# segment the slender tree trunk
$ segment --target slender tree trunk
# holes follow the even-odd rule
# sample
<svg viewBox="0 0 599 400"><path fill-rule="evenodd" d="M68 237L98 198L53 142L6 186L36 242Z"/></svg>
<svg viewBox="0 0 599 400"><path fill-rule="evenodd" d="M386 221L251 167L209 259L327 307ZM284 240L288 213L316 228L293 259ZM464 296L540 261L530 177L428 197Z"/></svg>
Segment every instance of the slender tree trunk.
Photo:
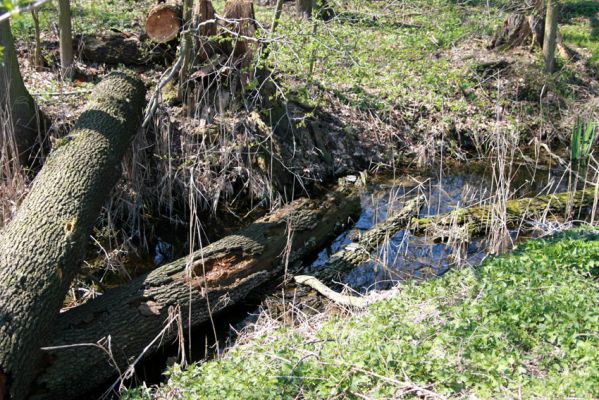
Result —
<svg viewBox="0 0 599 400"><path fill-rule="evenodd" d="M40 132L45 132L45 120L42 114L38 109L34 100L26 88L19 70L19 65L9 22L9 20L0 23L0 47L4 47L2 60L0 64L0 116L10 119L12 132L3 130L7 134L0 137L0 146L14 145L17 155L24 166L30 165L31 158L36 157L32 153ZM4 11L0 6L0 14Z"/></svg>
<svg viewBox="0 0 599 400"><path fill-rule="evenodd" d="M558 26L559 4L559 0L547 0L547 5L545 23L545 27L543 47L543 54L545 66L544 70L548 73L554 72L555 68L555 57L557 33Z"/></svg>
<svg viewBox="0 0 599 400"><path fill-rule="evenodd" d="M35 47L33 57L33 63L36 68L39 72L43 66L43 61L41 51L41 31L40 27L38 14L38 10L32 10L31 13L34 25L35 39Z"/></svg>
<svg viewBox="0 0 599 400"><path fill-rule="evenodd" d="M187 109L188 114L191 112L188 102L189 97L188 94L188 79L192 65L193 51L192 33L188 31L191 27L193 4L193 0L183 0L183 16L182 20L183 24L183 30L186 31L182 36L181 47L182 56L184 57L180 72L179 81L179 97Z"/></svg>
<svg viewBox="0 0 599 400"><path fill-rule="evenodd" d="M78 270L85 252L85 246L102 205L121 174L121 159L140 123L142 110L145 102L145 87L139 78L125 73L112 73L98 85L90 102L79 118L66 142L54 150L33 182L31 189L13 220L0 233L0 398L6 394L13 400L25 399L39 366L41 345L45 344L71 282Z"/></svg>
<svg viewBox="0 0 599 400"><path fill-rule="evenodd" d="M59 24L61 71L63 79L71 79L73 74L73 45L72 28L71 13L70 0L59 0Z"/></svg>

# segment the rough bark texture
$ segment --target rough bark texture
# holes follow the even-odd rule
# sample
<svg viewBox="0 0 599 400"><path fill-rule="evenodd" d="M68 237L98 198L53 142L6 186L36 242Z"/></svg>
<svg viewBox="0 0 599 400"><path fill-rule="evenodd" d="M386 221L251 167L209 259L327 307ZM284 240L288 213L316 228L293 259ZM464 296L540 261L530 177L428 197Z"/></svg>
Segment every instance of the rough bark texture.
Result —
<svg viewBox="0 0 599 400"><path fill-rule="evenodd" d="M247 40L242 38L242 36L249 37L255 36L256 28L255 16L253 2L245 0L228 0L225 5L223 14L226 19L237 20L235 23L228 24L227 28L235 33L235 35L232 39L233 54L237 57L243 57L249 59L251 55L252 48Z"/></svg>
<svg viewBox="0 0 599 400"><path fill-rule="evenodd" d="M146 20L145 29L148 36L151 40L157 43L165 43L175 39L178 35L182 25L182 15L183 9L179 4L163 3L151 8Z"/></svg>
<svg viewBox="0 0 599 400"><path fill-rule="evenodd" d="M81 49L81 58L88 62L116 65L118 64L131 65L144 65L150 62L165 57L154 50L150 55L144 49L140 37L133 35L120 32L107 32L100 35L81 35L76 37L77 44Z"/></svg>
<svg viewBox="0 0 599 400"><path fill-rule="evenodd" d="M363 235L357 243L352 243L348 245L343 249L332 255L323 267L319 268L314 274L317 278L326 281L331 281L337 279L345 273L365 262L369 260L372 252L383 242L401 230L407 228L411 219L418 213L425 200L423 196L420 196L407 202L402 209L374 227Z"/></svg>
<svg viewBox="0 0 599 400"><path fill-rule="evenodd" d="M216 22L205 24L206 21L215 20L215 11L211 1L209 0L200 0L196 2L193 13L193 26L197 28L198 32L195 36L195 50L194 52L196 56L195 63L196 65L205 61L215 54L217 47L215 43L211 42L209 38L217 34L217 27Z"/></svg>
<svg viewBox="0 0 599 400"><path fill-rule="evenodd" d="M9 20L0 23L0 47L4 47L3 56L4 63L0 65L0 116L12 121L12 131L3 129L4 135L0 136L0 146L9 146L14 148L14 155L19 157L22 164L31 165L35 156L34 151L36 144L43 141L38 139L39 133L44 133L46 129L46 121L42 113L38 110L34 100L26 88L19 70L19 65L9 22ZM0 14L3 8L0 7Z"/></svg>
<svg viewBox="0 0 599 400"><path fill-rule="evenodd" d="M60 49L61 71L63 78L71 78L73 74L73 39L72 34L71 11L70 0L59 0L59 33Z"/></svg>
<svg viewBox="0 0 599 400"><path fill-rule="evenodd" d="M56 346L80 343L94 343L110 334L113 353L120 369L124 369L162 329L171 307L180 306L186 327L209 320L209 309L215 313L245 297L250 291L283 271L288 251L290 266L309 254L319 250L326 242L334 238L335 232L360 211L359 196L334 193L325 198L317 200L300 199L262 219L233 235L228 236L196 252L189 258L181 259L156 270L60 316L55 337L50 344ZM50 358L54 360L45 373L38 381L37 399L62 399L75 398L115 377L115 369L109 363L105 354L96 347L79 347L71 349L57 350L50 353ZM172 329L160 342L167 343L174 339L176 332ZM288 242L288 227L292 230L290 246ZM157 348L153 347L146 354L151 353Z"/></svg>
<svg viewBox="0 0 599 400"><path fill-rule="evenodd" d="M139 125L145 98L144 84L137 78L125 73L113 73L97 86L94 96L76 123L70 135L54 150L33 182L29 193L12 221L2 230L0 238L0 375L5 374L7 391L13 400L25 398L39 360L40 348L48 339L48 334L57 316L72 279L78 271L85 251L85 245L102 205L121 173L121 159Z"/></svg>
<svg viewBox="0 0 599 400"><path fill-rule="evenodd" d="M543 54L545 66L544 68L545 72L550 73L554 72L555 68L555 57L558 22L559 0L547 0L547 6L545 22L545 33L543 43Z"/></svg>
<svg viewBox="0 0 599 400"><path fill-rule="evenodd" d="M564 215L571 210L583 209L587 207L592 207L597 200L597 195L593 187L585 190L512 200L507 202L505 208L507 212L506 223L508 228L526 227L527 223L537 220L545 215L549 216L556 215ZM499 218L494 211L497 207L493 204L484 206L456 209L449 213L430 217L413 219L410 226L413 232L419 234L426 234L437 239L446 239L454 237L458 234L466 238L483 234Z"/></svg>

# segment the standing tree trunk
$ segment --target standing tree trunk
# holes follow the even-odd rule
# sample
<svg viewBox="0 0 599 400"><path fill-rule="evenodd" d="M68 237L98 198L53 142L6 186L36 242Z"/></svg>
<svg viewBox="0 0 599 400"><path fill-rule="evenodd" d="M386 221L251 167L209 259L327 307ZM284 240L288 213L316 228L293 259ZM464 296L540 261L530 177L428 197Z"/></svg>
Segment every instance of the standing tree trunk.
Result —
<svg viewBox="0 0 599 400"><path fill-rule="evenodd" d="M59 24L61 73L63 79L71 79L73 74L73 45L72 28L71 13L70 0L59 0Z"/></svg>
<svg viewBox="0 0 599 400"><path fill-rule="evenodd" d="M310 19L312 15L313 4L313 0L296 0L296 9L299 16L303 19Z"/></svg>
<svg viewBox="0 0 599 400"><path fill-rule="evenodd" d="M187 104L188 94L187 86L192 63L192 52L193 48L192 35L189 29L192 21L193 0L183 0L183 9L182 20L184 31L181 43L181 49L183 60L179 76L179 97L185 106Z"/></svg>
<svg viewBox="0 0 599 400"><path fill-rule="evenodd" d="M12 130L4 128L0 131L5 132L0 138L0 146L14 147L14 156L19 158L21 163L26 166L31 164L32 159L35 155L33 149L37 141L39 132L45 132L45 120L42 114L38 109L34 100L26 88L19 70L19 65L9 22L9 20L0 23L0 47L4 47L2 60L0 60L0 117L7 119ZM4 10L0 6L0 15Z"/></svg>
<svg viewBox="0 0 599 400"><path fill-rule="evenodd" d="M73 278L78 271L85 252L85 246L102 205L121 174L121 159L140 123L145 99L145 88L141 80L127 73L112 73L98 85L93 96L64 143L54 150L33 182L31 189L13 220L5 227L0 236L0 398L22 399L26 397L40 361L40 348L46 341Z"/></svg>
<svg viewBox="0 0 599 400"><path fill-rule="evenodd" d="M552 73L555 69L555 57L557 33L558 26L559 4L558 0L547 0L547 5L545 23L545 29L543 45L543 54L545 66L544 70L547 73Z"/></svg>

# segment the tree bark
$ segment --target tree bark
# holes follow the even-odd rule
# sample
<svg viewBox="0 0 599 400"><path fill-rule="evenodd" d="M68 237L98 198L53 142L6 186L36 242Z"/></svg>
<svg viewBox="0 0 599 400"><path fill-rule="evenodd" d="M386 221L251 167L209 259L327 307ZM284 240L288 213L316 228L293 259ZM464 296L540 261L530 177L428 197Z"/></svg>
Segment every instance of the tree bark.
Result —
<svg viewBox="0 0 599 400"><path fill-rule="evenodd" d="M3 134L0 138L0 146L10 147L14 156L19 158L22 165L30 167L36 156L34 151L37 143L41 143L42 139L38 140L40 133L45 133L46 127L46 122L45 118L38 108L34 100L26 88L19 70L19 63L16 52L9 22L9 20L0 23L0 47L3 47L3 60L0 64L0 115L13 123L8 125L9 129L2 129ZM0 14L4 10L0 6Z"/></svg>
<svg viewBox="0 0 599 400"><path fill-rule="evenodd" d="M244 0L228 0L225 4L223 15L227 19L236 20L236 23L228 24L228 28L236 34L232 39L233 43L233 54L237 57L249 60L252 54L252 49L249 43L243 36L248 37L255 37L256 27L254 7L252 1Z"/></svg>
<svg viewBox="0 0 599 400"><path fill-rule="evenodd" d="M364 234L357 243L351 243L341 250L331 256L324 266L313 272L316 278L325 281L332 281L339 278L345 273L369 260L371 256L371 252L387 239L391 237L402 229L407 229L411 219L417 214L424 202L424 196L420 196L407 202L403 208L380 223Z"/></svg>
<svg viewBox="0 0 599 400"><path fill-rule="evenodd" d="M199 30L195 36L194 50L195 58L194 64L197 65L207 60L215 54L217 47L216 43L211 42L209 39L217 34L217 22L204 24L206 21L215 20L215 10L210 0L198 0L193 12L193 26Z"/></svg>
<svg viewBox="0 0 599 400"><path fill-rule="evenodd" d="M545 31L543 45L543 54L545 66L544 69L546 73L552 73L555 69L555 57L557 33L558 26L559 2L558 0L547 0L547 6L545 22Z"/></svg>
<svg viewBox="0 0 599 400"><path fill-rule="evenodd" d="M164 266L121 287L107 292L100 297L61 315L57 322L55 338L50 344L56 346L80 343L95 343L102 338L110 336L114 359L122 372L163 329L171 308L179 306L182 312L185 327L193 326L209 320L210 314L218 312L242 299L253 289L283 272L287 263L292 266L302 258L318 250L335 236L335 232L353 217L359 215L360 201L356 194L346 195L336 192L321 200L301 199L259 220L235 234L217 241L185 258ZM116 374L105 353L96 347L91 346L49 351L49 358L54 360L37 383L37 399L66 399L75 398L113 378ZM159 342L168 343L177 336L173 328ZM145 353L149 355L158 348L156 344Z"/></svg>
<svg viewBox="0 0 599 400"><path fill-rule="evenodd" d="M412 220L410 228L414 234L427 234L432 238L442 240L455 237L456 233L467 239L484 233L498 217L494 215L495 204L482 206L456 209L448 213L431 217L417 218ZM508 228L526 228L527 221L533 221L545 215L564 215L571 210L582 209L593 206L597 199L594 187L589 189L572 192L567 192L529 198L525 198L507 201L505 208L507 212L506 221Z"/></svg>
<svg viewBox="0 0 599 400"><path fill-rule="evenodd" d="M187 29L185 29L181 42L181 49L183 60L179 74L179 78L178 97L182 100L184 104L187 104L187 85L190 71L192 64L192 59L193 45L191 32ZM183 5L182 24L188 28L189 28L192 21L193 0L183 0Z"/></svg>
<svg viewBox="0 0 599 400"><path fill-rule="evenodd" d="M64 79L72 79L73 73L73 47L71 6L70 5L70 0L59 0L59 38L60 46L61 74Z"/></svg>
<svg viewBox="0 0 599 400"><path fill-rule="evenodd" d="M126 73L112 73L95 88L95 94L77 121L72 131L52 153L35 179L30 191L14 218L3 230L0 237L0 385L0 393L6 393L14 400L26 398L40 358L40 346L45 344L71 282L78 270L85 253L85 246L102 205L121 173L121 159L139 125L145 100L145 87L139 79Z"/></svg>

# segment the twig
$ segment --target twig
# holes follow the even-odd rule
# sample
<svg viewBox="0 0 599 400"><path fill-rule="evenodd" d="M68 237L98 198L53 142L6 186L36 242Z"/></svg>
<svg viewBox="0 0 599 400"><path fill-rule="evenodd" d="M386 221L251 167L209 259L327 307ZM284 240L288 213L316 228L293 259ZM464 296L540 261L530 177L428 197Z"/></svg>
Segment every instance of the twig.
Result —
<svg viewBox="0 0 599 400"><path fill-rule="evenodd" d="M50 2L52 0L38 0L33 3L27 6L21 7L16 7L12 10L0 15L0 23L5 21L11 18L11 17L20 13L27 12L35 10L39 8L46 3Z"/></svg>

